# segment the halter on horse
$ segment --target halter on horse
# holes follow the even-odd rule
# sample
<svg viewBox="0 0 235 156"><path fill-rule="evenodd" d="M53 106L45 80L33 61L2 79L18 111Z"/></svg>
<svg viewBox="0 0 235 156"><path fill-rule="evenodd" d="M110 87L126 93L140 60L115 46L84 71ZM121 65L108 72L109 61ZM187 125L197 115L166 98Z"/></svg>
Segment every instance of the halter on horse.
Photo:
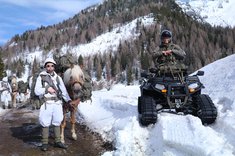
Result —
<svg viewBox="0 0 235 156"><path fill-rule="evenodd" d="M82 86L84 82L84 75L79 65L74 65L73 66L69 68L64 72L63 76L63 80L70 97L73 100L78 100L80 101L81 92ZM75 140L77 140L77 136L75 132L75 125L76 121L75 114L76 114L79 101L77 104L69 105L64 104L63 109L64 116L63 120L61 124L61 142L65 143L64 136L64 129L66 125L66 113L69 112L70 112L70 116L71 128L72 138Z"/></svg>

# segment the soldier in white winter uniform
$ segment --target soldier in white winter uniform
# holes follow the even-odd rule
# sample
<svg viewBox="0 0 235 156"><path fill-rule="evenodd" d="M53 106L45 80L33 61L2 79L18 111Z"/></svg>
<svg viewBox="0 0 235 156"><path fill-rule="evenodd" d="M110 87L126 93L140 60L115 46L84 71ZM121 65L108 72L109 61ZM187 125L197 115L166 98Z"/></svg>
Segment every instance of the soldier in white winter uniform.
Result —
<svg viewBox="0 0 235 156"><path fill-rule="evenodd" d="M3 103L2 107L4 108L2 109L10 108L9 101L11 101L11 88L7 80L6 81L6 77L2 79L4 80L2 81L0 81L0 91L1 103Z"/></svg>
<svg viewBox="0 0 235 156"><path fill-rule="evenodd" d="M60 135L60 125L63 119L63 109L62 105L63 105L62 99L66 102L70 103L71 99L69 96L61 77L54 72L54 67L57 63L51 58L49 58L45 60L44 67L46 70L41 72L38 77L36 82L35 89L35 93L38 97L39 95L40 100L43 100L43 103L40 108L39 119L39 121L42 127L42 145L41 150L43 151L47 151L48 149L49 125L53 125L54 127L55 141L55 147L57 147L65 149L68 147L62 143L61 144Z"/></svg>

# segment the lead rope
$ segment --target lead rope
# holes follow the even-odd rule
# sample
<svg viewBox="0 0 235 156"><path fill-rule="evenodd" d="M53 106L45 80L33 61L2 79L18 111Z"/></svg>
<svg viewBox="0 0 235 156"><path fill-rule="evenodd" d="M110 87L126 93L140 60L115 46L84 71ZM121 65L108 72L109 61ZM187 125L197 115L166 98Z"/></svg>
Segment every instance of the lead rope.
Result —
<svg viewBox="0 0 235 156"><path fill-rule="evenodd" d="M172 75L175 80L175 78L174 74L171 67L171 66L169 68Z"/></svg>

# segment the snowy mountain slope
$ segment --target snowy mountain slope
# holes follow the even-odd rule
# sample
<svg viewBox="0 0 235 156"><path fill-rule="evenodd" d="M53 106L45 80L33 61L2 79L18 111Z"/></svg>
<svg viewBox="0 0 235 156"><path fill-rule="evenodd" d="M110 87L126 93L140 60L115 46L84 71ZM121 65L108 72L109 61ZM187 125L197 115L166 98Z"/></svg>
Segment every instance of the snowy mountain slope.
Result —
<svg viewBox="0 0 235 156"><path fill-rule="evenodd" d="M92 55L98 53L102 53L107 52L111 50L116 52L118 45L119 47L120 42L123 42L131 38L135 38L139 36L140 34L138 30L136 29L137 21L141 22L141 26L148 26L155 23L154 18L152 14L149 14L151 15L140 17L138 18L125 25L121 25L115 28L111 31L103 34L92 40L90 43L86 44L81 44L77 46L73 47L72 47L65 45L61 48L62 54L69 52L76 56L82 55L85 56ZM36 49L34 52L30 52L20 53L22 54L16 57L20 57L23 60L29 62L33 62L34 58L41 62L46 59L42 57L43 50ZM53 55L53 51L50 51L46 57L52 57Z"/></svg>
<svg viewBox="0 0 235 156"><path fill-rule="evenodd" d="M195 14L199 16L205 21L212 25L213 26L221 26L225 27L227 26L234 27L235 25L235 17L232 15L234 15L235 7L235 0L176 0L176 3L180 5L182 7L183 11L190 15L194 15Z"/></svg>
<svg viewBox="0 0 235 156"><path fill-rule="evenodd" d="M208 65L201 69L206 71L205 76L201 78L201 81L206 85L204 86L208 86L204 91L208 93L215 102L220 113L219 114L220 117L218 118L217 123L214 128L217 131L224 134L224 137L230 142L234 144L235 142L235 136L234 132L235 126L235 122L234 120L235 116L234 111L235 113L235 84L235 68L234 70L235 55L230 56L214 62L213 65Z"/></svg>
<svg viewBox="0 0 235 156"><path fill-rule="evenodd" d="M110 32L105 32L107 33L102 34L96 38L90 43L86 44L82 44L72 48L67 46L65 46L61 49L65 54L68 50L69 51L77 55L77 56L82 55L90 55L96 53L102 53L110 51L116 51L120 43L132 38L134 39L140 35L139 31L136 29L137 23L137 22L141 22L141 26L148 26L152 24L154 24L154 18L152 14L150 14L150 15L138 18L125 25L121 25L115 28Z"/></svg>
<svg viewBox="0 0 235 156"><path fill-rule="evenodd" d="M235 81L235 74L234 63L232 62L235 62L235 55L231 55L231 56L215 61L212 65L209 65L202 68L200 69L206 71L204 77L200 77L201 81L207 86L209 87L204 89L204 91L209 93L213 98L227 98L233 101L235 100L235 96L233 96L235 91ZM222 89L225 92L221 92ZM219 95L218 93L219 91Z"/></svg>

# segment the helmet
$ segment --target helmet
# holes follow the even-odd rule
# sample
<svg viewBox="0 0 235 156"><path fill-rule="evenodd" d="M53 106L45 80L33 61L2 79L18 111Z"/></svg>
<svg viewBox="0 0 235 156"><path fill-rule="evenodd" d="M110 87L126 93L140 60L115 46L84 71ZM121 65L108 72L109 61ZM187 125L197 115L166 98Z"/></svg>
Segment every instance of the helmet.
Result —
<svg viewBox="0 0 235 156"><path fill-rule="evenodd" d="M47 58L44 63L44 67L45 67L47 63L54 63L52 64L56 65L56 63L53 58Z"/></svg>
<svg viewBox="0 0 235 156"><path fill-rule="evenodd" d="M164 38L168 37L168 38L172 39L172 32L168 30L163 30L161 33L161 40Z"/></svg>

